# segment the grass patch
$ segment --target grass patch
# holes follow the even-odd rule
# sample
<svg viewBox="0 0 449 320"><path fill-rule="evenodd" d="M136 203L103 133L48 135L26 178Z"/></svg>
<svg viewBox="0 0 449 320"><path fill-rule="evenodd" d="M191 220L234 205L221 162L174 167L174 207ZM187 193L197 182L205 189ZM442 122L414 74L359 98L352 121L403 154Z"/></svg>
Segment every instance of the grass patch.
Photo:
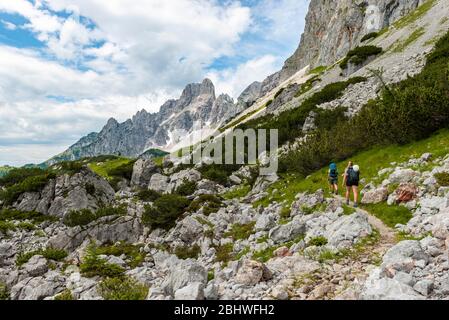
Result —
<svg viewBox="0 0 449 320"><path fill-rule="evenodd" d="M75 300L73 296L71 291L68 289L67 289L55 296L54 300L61 301L66 301Z"/></svg>
<svg viewBox="0 0 449 320"><path fill-rule="evenodd" d="M91 161L88 165L89 168L97 174L109 180L118 174L121 168L122 170L131 163L134 164L135 161L127 158L119 157L117 158L111 159L104 161L94 161L97 160L103 160L101 159L93 159L89 161ZM132 170L131 173L132 175Z"/></svg>
<svg viewBox="0 0 449 320"><path fill-rule="evenodd" d="M442 172L440 173L436 173L434 176L437 181L437 183L441 186L449 186L449 173L447 172Z"/></svg>
<svg viewBox="0 0 449 320"><path fill-rule="evenodd" d="M119 277L123 275L125 271L125 269L117 265L108 263L105 259L101 259L98 255L96 246L92 244L87 248L87 254L83 261L80 265L80 270L84 277L91 278L96 276L107 277Z"/></svg>
<svg viewBox="0 0 449 320"><path fill-rule="evenodd" d="M233 243L228 243L224 245L214 246L216 253L215 261L218 262L222 262L220 263L226 264L233 259L234 255L233 254L233 250L234 246Z"/></svg>
<svg viewBox="0 0 449 320"><path fill-rule="evenodd" d="M427 237L432 235L432 233L430 232L423 235L417 236L412 235L406 232L400 231L401 232L397 232L395 238L397 243L398 242L409 240L412 240L419 241Z"/></svg>
<svg viewBox="0 0 449 320"><path fill-rule="evenodd" d="M319 66L309 71L309 74L320 74L324 73L327 69L327 66Z"/></svg>
<svg viewBox="0 0 449 320"><path fill-rule="evenodd" d="M118 300L122 301L127 300L145 300L148 294L149 288L148 286L144 285L129 277L115 277L104 279L98 286L98 290L101 296L106 300Z"/></svg>
<svg viewBox="0 0 449 320"><path fill-rule="evenodd" d="M49 247L50 248L36 250L34 251L26 252L22 252L17 255L16 261L16 265L20 267L21 266L29 261L32 257L36 255L40 255L46 258L47 260L60 261L64 260L68 255L66 251Z"/></svg>
<svg viewBox="0 0 449 320"><path fill-rule="evenodd" d="M413 217L412 212L403 206L394 205L390 206L386 203L381 203L377 204L368 204L362 206L365 210L372 214L384 222L388 227L394 228L398 224L405 224Z"/></svg>
<svg viewBox="0 0 449 320"><path fill-rule="evenodd" d="M317 247L325 246L328 242L328 241L325 237L322 236L313 238L308 242L308 246L319 246Z"/></svg>
<svg viewBox="0 0 449 320"><path fill-rule="evenodd" d="M355 213L356 211L356 209L345 204L342 205L343 210L343 214L346 215L351 215Z"/></svg>
<svg viewBox="0 0 449 320"><path fill-rule="evenodd" d="M229 191L222 195L224 199L230 200L233 199L239 199L245 197L251 190L251 186L245 184L245 185L237 187L230 191Z"/></svg>
<svg viewBox="0 0 449 320"><path fill-rule="evenodd" d="M203 210L203 215L208 216L212 213L216 213L223 205L222 199L215 195L200 195L196 200L192 201L187 209L188 212L196 212L202 208Z"/></svg>
<svg viewBox="0 0 449 320"><path fill-rule="evenodd" d="M301 87L295 95L295 97L299 97L304 94L310 91L313 87L315 83L321 81L318 74L316 74L301 85Z"/></svg>
<svg viewBox="0 0 449 320"><path fill-rule="evenodd" d="M234 239L233 240L237 241L238 240L243 240L248 239L250 235L254 233L254 230L255 222L250 222L252 223L244 224L236 224L232 225L231 230L223 235L226 237L230 237Z"/></svg>
<svg viewBox="0 0 449 320"><path fill-rule="evenodd" d="M425 34L425 28L423 27L419 27L421 28L416 29L407 39L399 43L393 50L393 52L398 53L402 52L411 44L418 40L421 36Z"/></svg>
<svg viewBox="0 0 449 320"><path fill-rule="evenodd" d="M120 256L125 255L129 261L127 265L131 268L135 268L139 266L144 262L146 255L147 254L141 251L142 245L137 245L129 244L125 242L120 242L114 245L95 247L95 254L100 255L106 255L110 256L110 255L119 257Z"/></svg>
<svg viewBox="0 0 449 320"><path fill-rule="evenodd" d="M180 259L184 260L191 259L198 259L199 256L201 252L201 248L197 245L189 246L190 245L186 245L184 246L178 246L176 247L174 252L176 256Z"/></svg>

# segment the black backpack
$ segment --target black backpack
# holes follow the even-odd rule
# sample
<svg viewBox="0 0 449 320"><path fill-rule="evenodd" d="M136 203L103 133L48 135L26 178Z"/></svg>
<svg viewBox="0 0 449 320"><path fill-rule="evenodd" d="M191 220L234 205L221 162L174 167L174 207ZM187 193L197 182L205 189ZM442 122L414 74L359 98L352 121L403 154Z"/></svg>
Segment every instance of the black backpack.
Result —
<svg viewBox="0 0 449 320"><path fill-rule="evenodd" d="M347 178L349 183L351 184L355 184L359 183L359 172L353 171L355 170L351 167L349 167L347 173Z"/></svg>

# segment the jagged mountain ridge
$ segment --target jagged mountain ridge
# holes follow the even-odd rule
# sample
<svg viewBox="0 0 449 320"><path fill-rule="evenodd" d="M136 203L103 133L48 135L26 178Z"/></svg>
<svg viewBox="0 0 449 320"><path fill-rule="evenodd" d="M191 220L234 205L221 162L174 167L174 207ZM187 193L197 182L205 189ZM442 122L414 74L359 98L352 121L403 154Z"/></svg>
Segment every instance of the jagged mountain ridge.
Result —
<svg viewBox="0 0 449 320"><path fill-rule="evenodd" d="M260 92L260 83L254 83L247 88L238 99L237 104L228 94L222 94L216 97L215 88L211 80L206 79L201 83L193 83L186 86L178 100L169 100L162 105L158 113L148 113L144 108L127 121L120 123L112 117L99 133L92 133L82 138L63 153L47 161L47 166L60 161L73 160L100 155L109 154L131 157L137 157L149 149L156 148L168 150L179 142L183 137L175 133L179 132L183 134L190 133L198 126L209 128L213 131L225 121L235 116L253 103Z"/></svg>

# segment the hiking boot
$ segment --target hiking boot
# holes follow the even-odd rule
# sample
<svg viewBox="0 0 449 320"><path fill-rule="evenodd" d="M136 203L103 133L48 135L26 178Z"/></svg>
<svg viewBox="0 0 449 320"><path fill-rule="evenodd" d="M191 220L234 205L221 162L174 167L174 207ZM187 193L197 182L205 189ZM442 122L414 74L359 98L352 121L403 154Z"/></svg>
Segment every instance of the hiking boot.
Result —
<svg viewBox="0 0 449 320"><path fill-rule="evenodd" d="M356 203L354 203L354 208L358 208L358 204Z"/></svg>
<svg viewBox="0 0 449 320"><path fill-rule="evenodd" d="M350 206L348 205L350 205L350 201L348 200L346 200L346 205Z"/></svg>

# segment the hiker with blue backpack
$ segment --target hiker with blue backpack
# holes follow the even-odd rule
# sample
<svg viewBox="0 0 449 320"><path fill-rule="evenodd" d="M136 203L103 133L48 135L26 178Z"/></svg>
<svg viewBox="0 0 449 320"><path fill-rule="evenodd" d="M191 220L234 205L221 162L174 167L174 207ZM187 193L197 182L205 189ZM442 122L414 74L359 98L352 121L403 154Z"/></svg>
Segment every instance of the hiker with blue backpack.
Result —
<svg viewBox="0 0 449 320"><path fill-rule="evenodd" d="M348 166L345 171L343 175L344 179L343 180L343 186L346 186L346 204L349 205L350 201L350 197L351 189L352 189L354 197L354 207L358 207L358 189L360 178L360 169L358 165L354 165L352 161L349 161Z"/></svg>
<svg viewBox="0 0 449 320"><path fill-rule="evenodd" d="M338 193L338 172L337 165L333 162L332 162L329 167L328 175L328 179L330 187L330 193L337 195Z"/></svg>

